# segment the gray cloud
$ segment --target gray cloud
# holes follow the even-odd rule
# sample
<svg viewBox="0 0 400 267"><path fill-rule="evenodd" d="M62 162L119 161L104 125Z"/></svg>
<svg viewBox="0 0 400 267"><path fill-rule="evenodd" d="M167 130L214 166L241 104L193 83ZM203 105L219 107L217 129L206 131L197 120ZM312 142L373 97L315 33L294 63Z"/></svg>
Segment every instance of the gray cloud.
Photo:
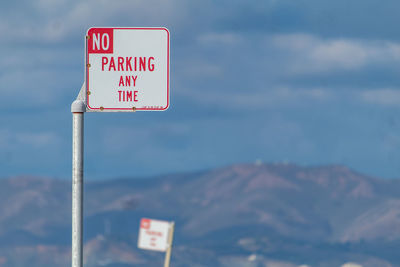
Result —
<svg viewBox="0 0 400 267"><path fill-rule="evenodd" d="M388 88L384 89L367 90L360 93L361 97L362 100L367 103L372 104L387 106L395 106L400 107L400 89L393 89Z"/></svg>
<svg viewBox="0 0 400 267"><path fill-rule="evenodd" d="M107 173L111 175L130 174L134 165L137 175L178 170L195 169L241 161L253 161L257 158L268 161L288 160L304 164L343 163L373 174L389 176L396 176L400 149L387 150L388 143L398 147L398 141L386 133L396 131L394 113L399 108L398 81L400 45L396 27L400 19L397 13L400 4L392 0L382 4L375 1L293 1L285 0L255 1L165 1L157 0L143 1L64 1L39 0L35 1L5 1L0 4L0 57L0 108L3 112L0 142L15 156L27 161L26 165L19 166L17 160L1 168L5 174L14 174L18 171L68 176L70 172L71 115L68 110L83 81L84 34L90 26L167 26L171 32L171 109L163 113L109 114L87 114L87 168L92 175ZM33 156L38 147L42 148L41 156L52 163L52 168L39 168L41 160Z"/></svg>

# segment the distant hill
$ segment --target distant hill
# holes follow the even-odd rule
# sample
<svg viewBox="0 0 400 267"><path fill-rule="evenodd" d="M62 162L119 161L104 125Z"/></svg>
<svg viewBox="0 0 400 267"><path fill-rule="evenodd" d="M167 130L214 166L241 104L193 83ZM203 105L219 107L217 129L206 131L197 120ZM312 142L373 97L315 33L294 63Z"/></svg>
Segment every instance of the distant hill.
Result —
<svg viewBox="0 0 400 267"><path fill-rule="evenodd" d="M144 179L119 179L85 183L85 266L162 266L163 254L136 249L139 220L143 217L176 221L176 232L171 266L231 266L252 266L290 267L298 266L339 267L348 262L354 262L366 267L400 266L400 181L371 178L341 166L304 167L288 164L239 164L207 171L163 176ZM70 266L71 206L71 181L33 177L14 177L0 180L0 266L14 267L23 266Z"/></svg>

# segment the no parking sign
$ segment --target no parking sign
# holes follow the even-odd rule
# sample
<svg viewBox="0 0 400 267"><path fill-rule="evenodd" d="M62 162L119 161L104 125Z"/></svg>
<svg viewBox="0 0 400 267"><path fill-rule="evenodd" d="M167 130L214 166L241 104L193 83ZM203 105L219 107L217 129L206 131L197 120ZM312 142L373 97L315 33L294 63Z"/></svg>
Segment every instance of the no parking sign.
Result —
<svg viewBox="0 0 400 267"><path fill-rule="evenodd" d="M86 42L86 98L88 111L123 111L154 110L159 111L166 110L169 106L169 95L170 55L169 50L170 34L166 28L90 28L87 33Z"/></svg>

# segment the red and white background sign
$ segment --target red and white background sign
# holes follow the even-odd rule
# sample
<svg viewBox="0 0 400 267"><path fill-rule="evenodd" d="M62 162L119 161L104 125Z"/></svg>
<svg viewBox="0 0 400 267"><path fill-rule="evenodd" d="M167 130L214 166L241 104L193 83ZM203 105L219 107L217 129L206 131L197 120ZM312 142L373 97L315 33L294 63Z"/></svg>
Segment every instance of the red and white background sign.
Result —
<svg viewBox="0 0 400 267"><path fill-rule="evenodd" d="M165 110L169 107L169 90L170 58L169 48L170 38L169 31L165 28L90 28L87 33L86 42L86 76L87 106L90 111L104 111Z"/></svg>
<svg viewBox="0 0 400 267"><path fill-rule="evenodd" d="M169 234L171 230L171 223L166 221L161 221L144 218L141 219L139 232L138 245L139 248L144 249L159 251L165 252L168 247L168 240Z"/></svg>

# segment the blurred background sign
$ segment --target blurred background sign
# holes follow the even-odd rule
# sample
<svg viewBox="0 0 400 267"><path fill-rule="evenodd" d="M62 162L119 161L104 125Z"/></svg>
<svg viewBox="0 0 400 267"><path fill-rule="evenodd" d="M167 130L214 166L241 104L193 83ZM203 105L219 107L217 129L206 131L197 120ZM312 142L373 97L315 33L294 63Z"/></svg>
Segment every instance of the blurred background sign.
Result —
<svg viewBox="0 0 400 267"><path fill-rule="evenodd" d="M162 221L143 218L141 221L140 225L138 243L138 247L142 249L152 250L164 252L168 250L169 244L169 239L170 233L172 229L172 223L166 221Z"/></svg>

